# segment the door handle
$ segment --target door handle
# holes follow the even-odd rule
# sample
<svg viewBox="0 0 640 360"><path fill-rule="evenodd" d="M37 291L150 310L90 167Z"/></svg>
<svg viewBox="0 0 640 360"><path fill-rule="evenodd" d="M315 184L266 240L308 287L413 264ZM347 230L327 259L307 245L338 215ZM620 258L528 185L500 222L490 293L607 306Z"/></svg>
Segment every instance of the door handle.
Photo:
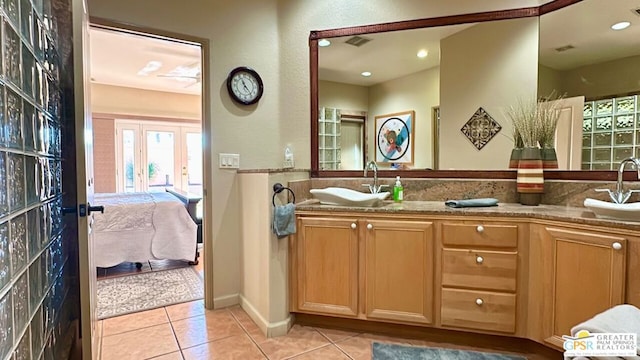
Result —
<svg viewBox="0 0 640 360"><path fill-rule="evenodd" d="M91 215L91 212L95 212L99 211L100 213L104 213L104 206L91 206L89 203L88 205L88 210L87 215Z"/></svg>

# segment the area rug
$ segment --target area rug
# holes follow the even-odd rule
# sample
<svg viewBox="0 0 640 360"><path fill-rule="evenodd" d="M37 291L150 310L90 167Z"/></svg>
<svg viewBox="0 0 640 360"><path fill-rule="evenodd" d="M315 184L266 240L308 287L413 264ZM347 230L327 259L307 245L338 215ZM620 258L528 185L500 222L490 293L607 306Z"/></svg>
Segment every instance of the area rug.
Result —
<svg viewBox="0 0 640 360"><path fill-rule="evenodd" d="M204 295L204 286L202 277L191 267L149 272L112 278L97 280L97 318L102 319L157 308L169 305L201 299Z"/></svg>
<svg viewBox="0 0 640 360"><path fill-rule="evenodd" d="M525 360L526 358L518 356L514 356L502 354L452 349L425 347L409 346L374 342L372 350L373 360L395 360L399 359L406 360L430 360L434 359L447 360Z"/></svg>

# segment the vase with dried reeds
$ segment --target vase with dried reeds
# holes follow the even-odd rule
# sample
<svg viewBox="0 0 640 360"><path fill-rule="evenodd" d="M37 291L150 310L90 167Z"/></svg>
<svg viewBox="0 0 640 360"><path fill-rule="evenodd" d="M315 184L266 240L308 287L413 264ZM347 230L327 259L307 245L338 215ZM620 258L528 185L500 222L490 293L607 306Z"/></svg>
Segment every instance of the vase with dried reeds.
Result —
<svg viewBox="0 0 640 360"><path fill-rule="evenodd" d="M557 156L555 148L555 140L556 130L561 108L563 103L563 96L557 97L554 90L549 96L538 103L538 122L540 126L540 132L538 141L540 145L543 164L543 169L557 169L558 167Z"/></svg>
<svg viewBox="0 0 640 360"><path fill-rule="evenodd" d="M540 135L542 130L538 120L538 103L535 97L528 99L519 98L515 105L512 106L506 111L513 124L514 134L518 134L523 146L517 169L517 189L520 203L524 205L539 205L544 191L544 180L541 153L539 143ZM518 137L515 137L514 142L517 141Z"/></svg>

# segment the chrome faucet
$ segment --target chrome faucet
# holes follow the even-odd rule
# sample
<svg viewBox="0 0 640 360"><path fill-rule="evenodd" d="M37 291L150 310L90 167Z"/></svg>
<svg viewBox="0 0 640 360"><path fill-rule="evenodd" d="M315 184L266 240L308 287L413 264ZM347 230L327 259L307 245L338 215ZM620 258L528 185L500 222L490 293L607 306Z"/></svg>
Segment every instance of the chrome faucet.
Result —
<svg viewBox="0 0 640 360"><path fill-rule="evenodd" d="M377 173L378 169L377 165L375 161L371 161L365 165L364 170L364 176L366 177L369 169L372 169L374 173L374 179L373 184L362 184L362 186L368 187L371 194L376 194L380 193L381 189L385 187L388 187L388 185L378 185L378 178Z"/></svg>
<svg viewBox="0 0 640 360"><path fill-rule="evenodd" d="M618 174L616 186L616 190L612 191L609 189L596 189L596 191L607 191L611 199L614 203L621 204L625 203L630 197L632 193L640 191L640 190L632 190L624 191L623 186L623 178L625 166L628 163L632 163L635 167L637 171L638 178L640 181L640 159L630 157L625 159L620 162L618 170Z"/></svg>

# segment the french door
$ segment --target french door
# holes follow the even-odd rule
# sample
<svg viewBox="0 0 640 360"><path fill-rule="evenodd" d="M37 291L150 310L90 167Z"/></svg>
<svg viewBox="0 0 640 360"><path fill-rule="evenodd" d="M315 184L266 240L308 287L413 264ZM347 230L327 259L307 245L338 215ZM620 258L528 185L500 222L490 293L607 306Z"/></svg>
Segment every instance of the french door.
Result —
<svg viewBox="0 0 640 360"><path fill-rule="evenodd" d="M198 125L188 125L177 123L162 123L121 120L116 120L116 166L117 188L118 192L163 191L168 187L194 193L202 193L202 151L201 130Z"/></svg>

